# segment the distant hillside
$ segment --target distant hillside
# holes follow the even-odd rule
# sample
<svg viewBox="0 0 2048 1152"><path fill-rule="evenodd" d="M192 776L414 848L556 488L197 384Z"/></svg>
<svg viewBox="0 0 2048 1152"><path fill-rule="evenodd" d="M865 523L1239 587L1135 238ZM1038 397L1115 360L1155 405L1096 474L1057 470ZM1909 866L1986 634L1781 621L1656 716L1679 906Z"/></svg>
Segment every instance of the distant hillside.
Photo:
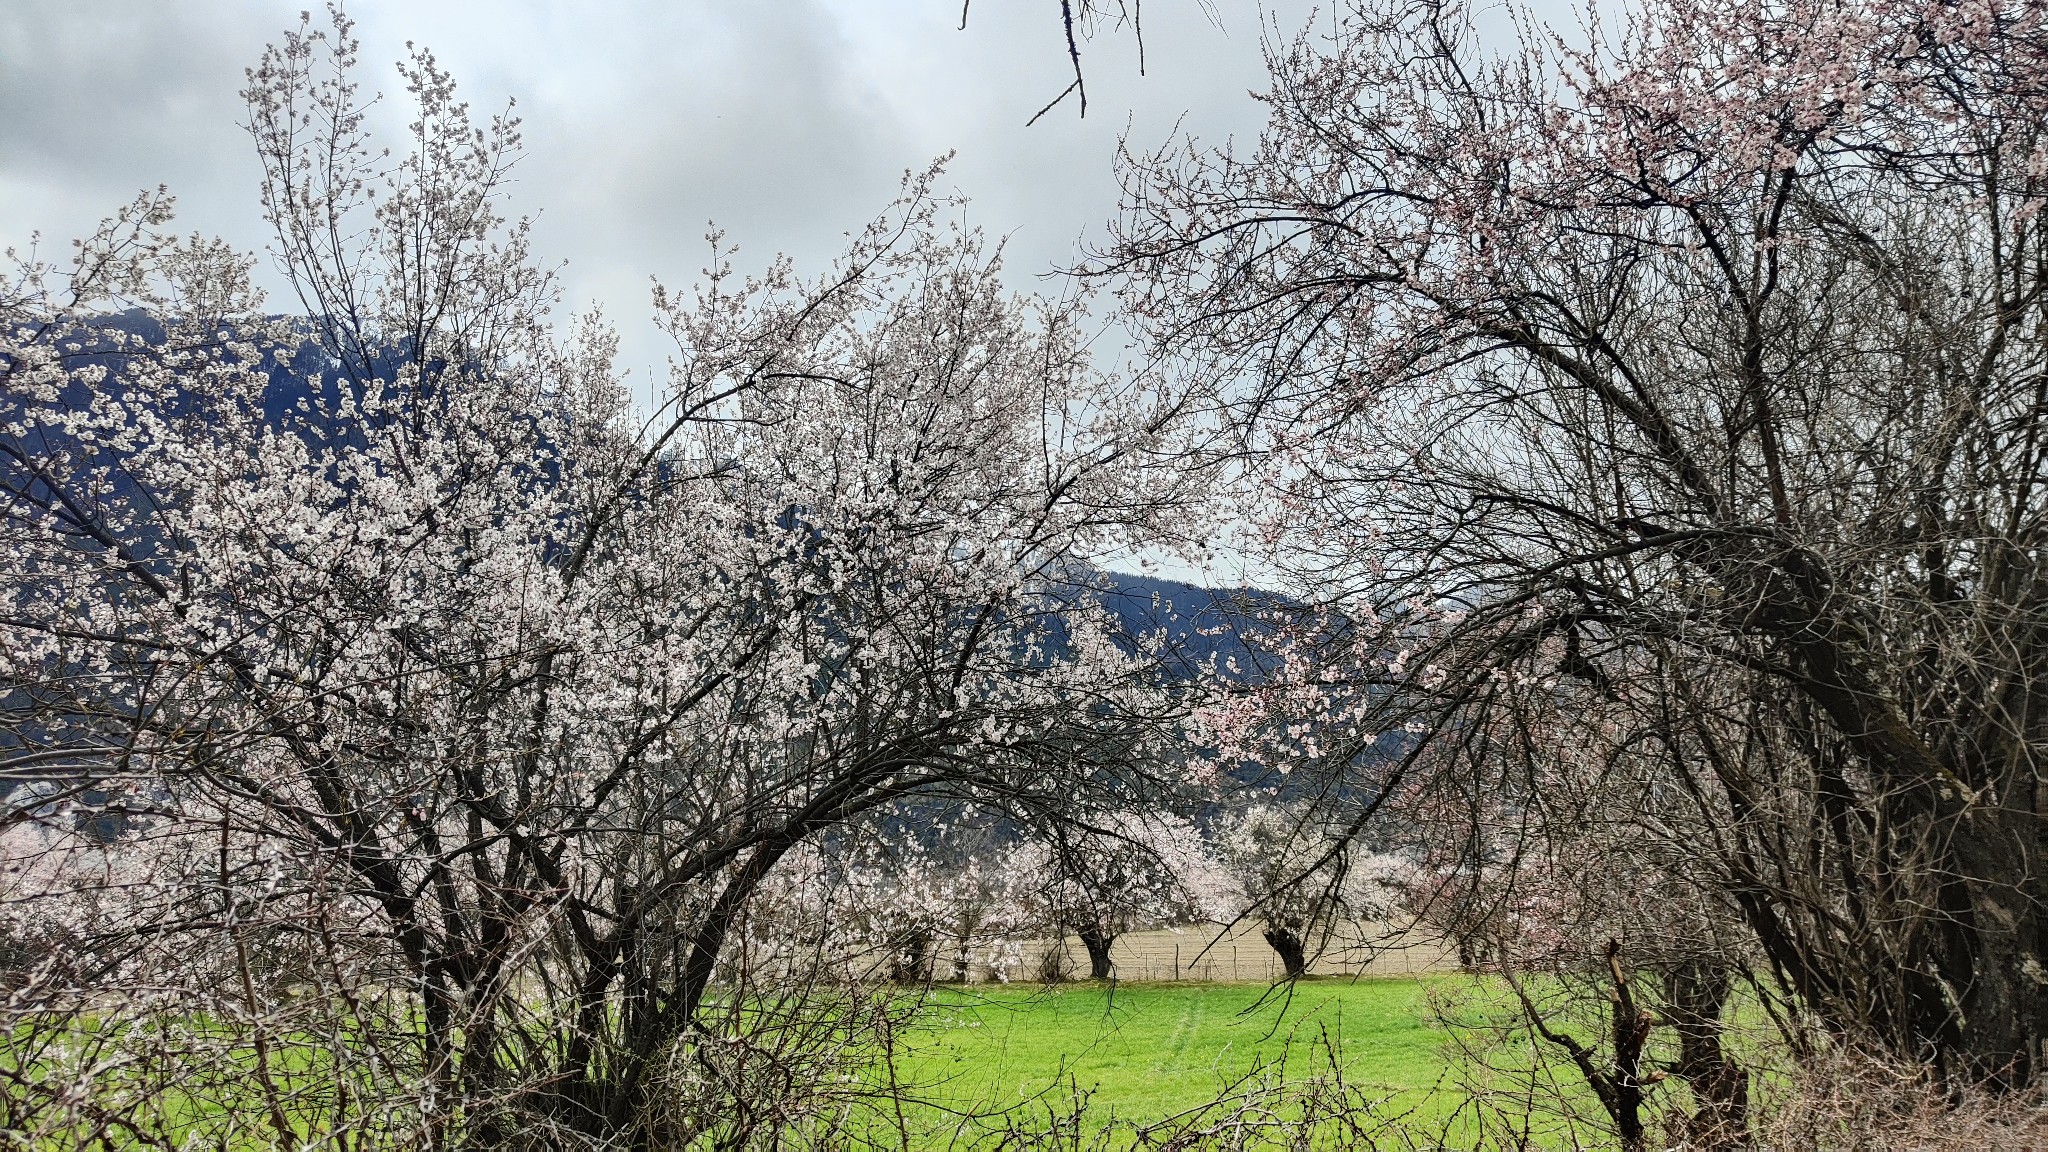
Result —
<svg viewBox="0 0 2048 1152"><path fill-rule="evenodd" d="M1289 608L1293 601L1276 593L1251 588L1213 589L1164 578L1101 570L1095 597L1116 617L1124 634L1134 642L1145 637L1163 634L1165 661L1185 676L1203 674L1212 666L1229 680L1257 681L1271 660L1245 638L1259 634L1262 615Z"/></svg>

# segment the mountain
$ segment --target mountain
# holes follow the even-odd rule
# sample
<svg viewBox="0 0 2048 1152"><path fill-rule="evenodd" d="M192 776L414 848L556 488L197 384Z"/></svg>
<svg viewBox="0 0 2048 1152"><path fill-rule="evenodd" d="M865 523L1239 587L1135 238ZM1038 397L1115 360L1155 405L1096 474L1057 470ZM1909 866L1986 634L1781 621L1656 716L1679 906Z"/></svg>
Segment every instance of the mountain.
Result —
<svg viewBox="0 0 2048 1152"><path fill-rule="evenodd" d="M1161 650L1169 667L1190 678L1213 669L1232 681L1256 681L1272 660L1246 639L1259 633L1263 616L1288 610L1295 602L1280 594L1253 588L1212 588L1158 577L1103 570L1096 573L1095 599L1116 618L1121 633L1133 644L1146 637L1163 640Z"/></svg>

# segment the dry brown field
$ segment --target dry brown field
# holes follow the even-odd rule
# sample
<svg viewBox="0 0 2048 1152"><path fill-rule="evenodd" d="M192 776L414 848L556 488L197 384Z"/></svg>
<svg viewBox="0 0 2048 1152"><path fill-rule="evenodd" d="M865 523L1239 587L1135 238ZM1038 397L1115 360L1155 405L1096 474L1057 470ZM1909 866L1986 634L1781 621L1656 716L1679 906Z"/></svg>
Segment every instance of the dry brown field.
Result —
<svg viewBox="0 0 2048 1152"><path fill-rule="evenodd" d="M1215 925L1199 925L1134 932L1119 937L1110 948L1115 979L1139 981L1189 980L1226 982L1273 981L1282 975L1278 957L1262 938L1257 923L1243 923L1227 930ZM1310 975L1404 976L1458 970L1457 957L1451 948L1411 932L1404 934L1382 924L1358 924L1349 926L1310 967ZM1069 974L1084 976L1089 972L1086 954L1077 937L1064 940ZM1040 973L1049 941L1025 942L1023 972Z"/></svg>

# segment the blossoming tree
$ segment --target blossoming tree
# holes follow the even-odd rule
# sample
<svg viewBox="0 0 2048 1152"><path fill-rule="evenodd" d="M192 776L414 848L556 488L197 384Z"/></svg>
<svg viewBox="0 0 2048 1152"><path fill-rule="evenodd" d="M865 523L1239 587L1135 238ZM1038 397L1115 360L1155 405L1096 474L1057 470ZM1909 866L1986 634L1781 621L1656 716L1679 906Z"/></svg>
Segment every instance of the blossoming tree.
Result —
<svg viewBox="0 0 2048 1152"><path fill-rule="evenodd" d="M1044 925L1057 937L1070 931L1079 939L1088 958L1090 979L1108 979L1112 974L1111 947L1119 936L1138 929L1216 920L1227 900L1223 878L1200 831L1188 820L1163 811L1137 812L1121 808L1102 813L1075 813L1075 820L1050 825L1036 842L1036 870L1047 894Z"/></svg>
<svg viewBox="0 0 2048 1152"><path fill-rule="evenodd" d="M1269 537L1312 587L1415 642L1413 659L1372 669L1392 730L1407 727L1416 753L1382 765L1378 784L1507 796L1522 832L1540 835L1555 716L1598 716L1591 762L1622 766L1596 815L1668 845L1686 877L1758 950L1760 977L1828 1030L1993 1087L2035 1083L2048 1030L2040 777L2048 651L2040 629L2048 446L2039 384L2048 350L2039 210L2048 191L2048 19L2040 5L1989 0L1660 0L1593 17L1579 38L1556 35L1523 12L1505 49L1489 50L1456 4L1352 2L1323 33L1274 46L1269 125L1255 150L1130 156L1119 240L1103 257L1132 319L1168 348L1204 358L1234 459L1251 461L1272 493Z"/></svg>
<svg viewBox="0 0 2048 1152"><path fill-rule="evenodd" d="M715 1127L724 1142L842 1111L776 1111L792 1080L755 1079L744 1015L762 996L711 992L750 904L793 851L906 797L1021 803L1052 813L1093 787L1075 751L1141 768L1176 704L1068 584L1092 550L1115 545L1176 499L1170 475L1144 467L1164 411L1147 382L1098 373L1082 345L1079 304L1011 295L980 236L949 224L926 172L815 281L781 264L743 281L719 250L696 292L656 292L656 310L676 349L653 411L632 405L601 319L554 326L555 284L503 204L519 133L509 116L477 123L428 54L401 69L417 115L395 156L371 143L346 19L325 34L302 29L265 55L246 92L277 259L305 311L292 321L263 317L242 255L168 234L169 201L150 196L81 245L70 268L25 264L0 297L0 502L4 502L4 771L109 791L133 830L113 846L9 836L8 851L145 855L70 970L9 1001L8 1032L71 1037L2 1056L14 1126L59 1142L117 1129L151 1140L196 1123L225 1143L341 1130L390 1141L684 1144ZM7 897L25 917L64 893L11 879ZM855 1018L821 1006L811 1036Z"/></svg>

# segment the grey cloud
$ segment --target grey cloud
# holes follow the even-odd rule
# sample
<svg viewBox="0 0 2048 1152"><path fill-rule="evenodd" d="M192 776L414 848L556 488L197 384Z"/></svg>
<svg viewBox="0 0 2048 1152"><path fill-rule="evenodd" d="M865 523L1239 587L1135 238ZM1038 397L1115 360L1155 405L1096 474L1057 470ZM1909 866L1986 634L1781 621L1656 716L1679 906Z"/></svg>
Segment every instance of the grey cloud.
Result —
<svg viewBox="0 0 2048 1152"><path fill-rule="evenodd" d="M523 173L530 199L542 206L539 242L570 257L569 283L576 298L607 301L613 316L628 323L644 312L648 275L686 282L705 262L704 232L714 219L756 264L785 249L813 266L837 251L843 231L856 227L887 200L904 165L922 160L879 94L848 63L849 51L831 16L804 4L744 7L713 16L705 12L659 14L578 53L614 69L600 90L542 92L524 106L531 150Z"/></svg>
<svg viewBox="0 0 2048 1152"><path fill-rule="evenodd" d="M1119 134L1159 144L1179 125L1210 140L1256 132L1261 111L1244 93L1261 83L1261 8L1249 0L1219 4L1220 29L1192 5L1148 12L1149 76L1140 77L1130 37L1105 35L1087 48L1091 109L1084 121L1070 102L1028 129L1024 121L1069 80L1057 23L1038 2L980 3L962 32L955 0L779 0L775 3L637 0L610 3L360 0L351 4L367 63L364 87L397 93L392 64L409 40L431 47L481 113L516 98L529 144L515 191L515 210L539 214L536 241L545 256L569 261L564 280L572 305L602 302L623 331L631 364L658 364L662 348L645 323L648 276L685 284L703 266L705 223L716 219L754 265L782 250L815 269L892 196L901 173L957 148L950 183L973 200L971 220L1010 239L1010 270L1019 284L1072 255L1075 238L1111 215L1116 191L1109 161ZM140 189L167 182L180 197L181 224L258 249L266 240L255 206L257 168L240 124L243 71L300 10L294 0L12 0L0 8L0 242L18 243L37 227L53 238L76 234ZM1291 30L1309 9L1290 0L1271 19ZM389 97L377 115L390 127L402 125L403 105Z"/></svg>
<svg viewBox="0 0 2048 1152"><path fill-rule="evenodd" d="M0 243L20 243L36 228L57 242L86 228L143 189L166 183L181 195L186 224L247 239L255 201L256 168L238 124L243 71L278 23L261 15L271 6L244 0L195 0L175 5L107 0L17 0L0 7Z"/></svg>

